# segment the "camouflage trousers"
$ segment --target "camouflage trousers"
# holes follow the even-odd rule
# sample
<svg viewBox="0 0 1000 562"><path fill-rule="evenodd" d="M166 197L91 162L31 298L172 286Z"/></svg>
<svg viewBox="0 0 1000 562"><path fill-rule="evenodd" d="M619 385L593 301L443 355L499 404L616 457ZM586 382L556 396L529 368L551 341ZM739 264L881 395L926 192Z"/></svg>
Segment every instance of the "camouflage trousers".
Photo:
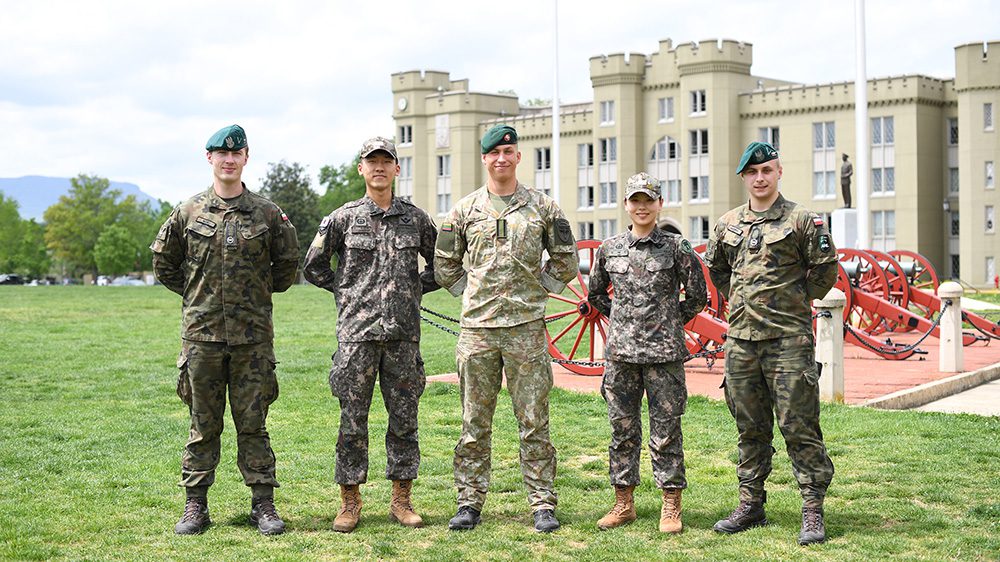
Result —
<svg viewBox="0 0 1000 562"><path fill-rule="evenodd" d="M456 347L457 368L459 377L463 419L461 436L455 450L454 471L459 507L469 506L482 511L490 481L492 422L504 374L519 429L521 471L528 493L528 500L533 510L554 509L557 503L554 482L556 467L556 452L549 435L549 394L553 381L543 322L539 320L512 327L498 328L463 328Z"/></svg>
<svg viewBox="0 0 1000 562"><path fill-rule="evenodd" d="M686 488L681 419L686 407L687 397L683 361L649 364L635 364L607 359L600 393L607 402L611 433L611 442L609 448L609 465L610 481L613 486L637 486L640 482L640 456L642 444L642 422L641 413L642 397L645 392L649 404L650 430L649 446L655 483L658 488Z"/></svg>
<svg viewBox="0 0 1000 562"><path fill-rule="evenodd" d="M341 343L332 358L333 362L329 379L332 392L339 399L341 412L336 449L335 482L344 485L362 484L367 481L369 458L368 419L377 377L389 420L385 439L386 455L386 478L393 480L412 480L417 477L420 455L418 440L418 403L426 383L424 370L418 342L402 341Z"/></svg>
<svg viewBox="0 0 1000 562"><path fill-rule="evenodd" d="M231 346L220 342L200 342L184 340L178 361L179 375L176 392L188 406L191 419L190 433L182 459L182 478L180 485L186 487L210 486L214 483L215 471L220 459L220 438L223 428L227 390L237 437L237 464L246 485L260 484L278 487L275 475L275 460L265 423L269 407L279 396L272 342Z"/></svg>
<svg viewBox="0 0 1000 562"><path fill-rule="evenodd" d="M774 417L784 438L788 455L805 504L808 508L821 506L828 486L834 474L834 467L825 447L819 421L820 415L817 366L815 360L813 335L809 334L756 341L728 338L725 344L725 399L739 431L739 464L737 468L741 500L760 501L763 497L765 480L771 472L774 449L772 445Z"/></svg>

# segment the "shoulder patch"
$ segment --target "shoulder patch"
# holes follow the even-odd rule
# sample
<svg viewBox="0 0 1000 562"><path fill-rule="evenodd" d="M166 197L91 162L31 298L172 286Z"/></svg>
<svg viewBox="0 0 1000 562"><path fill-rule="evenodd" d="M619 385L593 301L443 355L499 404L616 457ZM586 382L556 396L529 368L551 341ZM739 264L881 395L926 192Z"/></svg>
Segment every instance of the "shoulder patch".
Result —
<svg viewBox="0 0 1000 562"><path fill-rule="evenodd" d="M573 244L573 238L572 229L569 222L566 218L560 218L555 221L557 241L561 244Z"/></svg>
<svg viewBox="0 0 1000 562"><path fill-rule="evenodd" d="M319 233L325 235L328 230L330 225L332 222L332 217L328 215L328 216L324 217L321 222L319 226Z"/></svg>
<svg viewBox="0 0 1000 562"><path fill-rule="evenodd" d="M441 230L444 232L452 232L453 230L453 224L451 223L445 222L447 223L442 223Z"/></svg>
<svg viewBox="0 0 1000 562"><path fill-rule="evenodd" d="M682 238L680 242L680 247L683 252L688 253L693 253L692 247L691 246L688 240Z"/></svg>
<svg viewBox="0 0 1000 562"><path fill-rule="evenodd" d="M821 227L825 225L825 221L820 217L817 215L813 214L811 216L813 224L817 227Z"/></svg>

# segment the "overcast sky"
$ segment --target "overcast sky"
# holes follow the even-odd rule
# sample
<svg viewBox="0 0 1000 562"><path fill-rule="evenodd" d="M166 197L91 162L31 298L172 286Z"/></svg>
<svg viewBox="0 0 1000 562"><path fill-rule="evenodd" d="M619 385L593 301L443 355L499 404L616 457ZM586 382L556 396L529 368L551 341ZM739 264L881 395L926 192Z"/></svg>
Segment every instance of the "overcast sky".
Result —
<svg viewBox="0 0 1000 562"><path fill-rule="evenodd" d="M137 184L153 196L175 203L210 185L210 169L204 158L204 143L215 130L235 122L245 127L252 152L243 179L255 190L269 163L283 159L303 163L315 179L322 165L349 162L365 138L376 135L393 136L390 73L417 69L449 71L453 79L468 78L473 91L512 89L523 99L552 97L554 0L484 2L452 0L356 2L306 0L221 2L163 1L5 1L0 2L0 178L27 175L70 176L86 173ZM660 40L670 38L676 44L713 38L731 38L753 44L753 74L806 83L842 82L854 79L854 6L853 1L562 0L559 7L560 97L564 103L591 100L588 60L591 56L621 52L655 53ZM954 76L954 46L1000 38L1000 7L996 0L867 0L867 69L870 77L918 73L947 79Z"/></svg>

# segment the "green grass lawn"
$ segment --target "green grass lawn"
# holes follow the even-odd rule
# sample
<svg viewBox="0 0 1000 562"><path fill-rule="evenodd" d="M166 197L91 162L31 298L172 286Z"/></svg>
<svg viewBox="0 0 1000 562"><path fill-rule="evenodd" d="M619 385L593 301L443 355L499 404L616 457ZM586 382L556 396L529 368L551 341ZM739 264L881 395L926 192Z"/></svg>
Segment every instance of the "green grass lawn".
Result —
<svg viewBox="0 0 1000 562"><path fill-rule="evenodd" d="M481 527L469 533L450 533L445 526L456 508L451 472L453 449L461 428L458 388L442 383L429 385L421 403L422 474L415 486L415 502L429 526L414 531L388 522L389 484L383 480L385 412L378 392L371 412L371 481L363 487L364 506L360 528L348 536L330 530L340 501L332 473L339 409L327 386L327 374L334 343L334 306L328 293L302 285L275 297L276 346L281 392L268 421L282 486L275 497L290 530L280 537L263 537L245 523L250 498L235 466L234 428L227 422L217 482L210 495L214 525L202 536L176 537L172 529L183 508L183 492L178 486L180 456L188 429L187 411L175 394L180 298L161 287L76 287L0 287L0 428L0 559L217 559L640 560L653 559L998 560L1000 550L1000 417L869 410L837 405L823 406L823 428L837 472L827 503L828 543L807 548L797 546L800 500L780 438L768 489L770 526L732 537L713 534L710 526L736 506L735 427L723 403L696 397L690 400L684 423L689 488L684 495L684 534L668 537L658 533L659 493L652 487L648 456L643 455L643 484L637 492L639 520L627 528L598 533L594 522L609 508L613 495L607 480L608 423L601 397L553 390L551 426L559 460L557 485L563 529L551 535L535 535L518 468L516 428L508 395L502 395L495 426L493 480ZM425 325L422 344L428 374L454 371L454 337ZM440 290L425 299L429 308L456 316L458 302Z"/></svg>

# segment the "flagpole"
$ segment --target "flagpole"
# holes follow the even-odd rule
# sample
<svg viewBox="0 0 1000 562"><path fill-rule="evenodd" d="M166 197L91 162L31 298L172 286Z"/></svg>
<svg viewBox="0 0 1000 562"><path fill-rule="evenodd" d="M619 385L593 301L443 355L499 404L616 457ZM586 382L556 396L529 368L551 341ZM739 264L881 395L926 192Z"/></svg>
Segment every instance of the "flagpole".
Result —
<svg viewBox="0 0 1000 562"><path fill-rule="evenodd" d="M554 13L553 28L553 81L554 87L552 105L552 147L551 151L552 195L557 204L561 205L560 196L560 117L559 90L559 62L558 53L559 49L558 38L558 0L553 0Z"/></svg>
<svg viewBox="0 0 1000 562"><path fill-rule="evenodd" d="M856 50L855 107L856 172L853 176L856 178L858 209L858 237L856 248L865 249L871 248L869 200L869 180L871 176L869 157L870 153L868 146L868 112L865 39L865 0L855 0L856 16L855 42Z"/></svg>

